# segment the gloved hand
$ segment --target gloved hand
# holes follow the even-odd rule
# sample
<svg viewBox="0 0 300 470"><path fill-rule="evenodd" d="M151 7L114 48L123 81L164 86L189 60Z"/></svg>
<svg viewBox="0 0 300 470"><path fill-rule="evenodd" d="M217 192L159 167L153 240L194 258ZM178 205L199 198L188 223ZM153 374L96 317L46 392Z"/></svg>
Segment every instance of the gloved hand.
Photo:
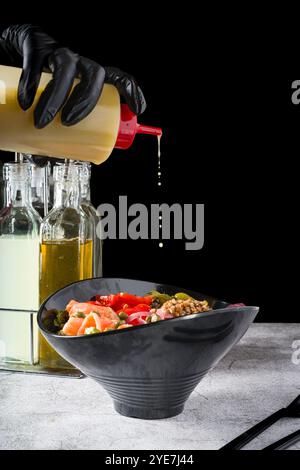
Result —
<svg viewBox="0 0 300 470"><path fill-rule="evenodd" d="M134 114L140 114L146 109L146 103L142 91L133 77L115 68L105 68L90 59L80 56L65 47L61 47L57 42L42 31L36 26L27 24L10 26L2 34L1 42L3 47L13 60L23 57L23 68L19 84L18 93L19 104L24 111L30 108L34 100L39 83L41 74L43 70L52 72L53 78L42 93L34 111L34 123L37 128L43 128L52 121L58 112L62 110L61 117L62 123L67 126L76 124L88 115L94 108L101 94L104 83L114 84ZM69 96L75 77L80 78L80 83L75 86L70 96Z"/></svg>

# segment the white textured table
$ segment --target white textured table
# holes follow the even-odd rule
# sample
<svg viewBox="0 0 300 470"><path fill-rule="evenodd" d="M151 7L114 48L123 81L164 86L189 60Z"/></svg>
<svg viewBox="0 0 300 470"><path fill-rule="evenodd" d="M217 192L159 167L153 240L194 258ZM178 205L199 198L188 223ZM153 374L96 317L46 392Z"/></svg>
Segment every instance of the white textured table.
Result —
<svg viewBox="0 0 300 470"><path fill-rule="evenodd" d="M300 324L254 324L240 342L223 360L216 369L203 379L186 404L185 411L179 416L163 420L147 421L123 417L114 411L111 399L101 387L90 379L65 379L25 374L0 373L0 449L103 449L107 450L130 449L217 449L233 438L271 413L288 404L300 393L300 365L297 360L300 356L292 346L300 348L295 341L300 340ZM300 428L300 419L286 419L278 423L246 448L261 448L278 439ZM292 449L300 449L300 443Z"/></svg>

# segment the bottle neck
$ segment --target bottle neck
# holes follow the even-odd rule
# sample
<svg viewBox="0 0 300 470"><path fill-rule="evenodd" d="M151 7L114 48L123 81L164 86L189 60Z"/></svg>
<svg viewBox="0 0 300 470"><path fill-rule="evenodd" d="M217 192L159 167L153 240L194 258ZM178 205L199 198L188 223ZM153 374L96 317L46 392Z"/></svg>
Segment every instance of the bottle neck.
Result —
<svg viewBox="0 0 300 470"><path fill-rule="evenodd" d="M81 189L80 187L81 193L81 201L84 202L90 202L91 200L90 192L90 188L89 181L83 181L85 182L81 182Z"/></svg>
<svg viewBox="0 0 300 470"><path fill-rule="evenodd" d="M7 206L20 207L31 206L30 191L29 182L25 180L23 181L13 181L9 180L6 182L5 195L5 205Z"/></svg>
<svg viewBox="0 0 300 470"><path fill-rule="evenodd" d="M54 207L65 207L80 208L80 201L81 197L80 188L78 181L56 181L54 184Z"/></svg>

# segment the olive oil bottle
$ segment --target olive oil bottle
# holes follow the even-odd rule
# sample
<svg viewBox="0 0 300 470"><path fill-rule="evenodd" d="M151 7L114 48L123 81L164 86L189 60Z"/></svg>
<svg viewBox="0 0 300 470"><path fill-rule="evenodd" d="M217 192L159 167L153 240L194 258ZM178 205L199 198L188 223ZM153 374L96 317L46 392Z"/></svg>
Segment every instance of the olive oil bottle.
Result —
<svg viewBox="0 0 300 470"><path fill-rule="evenodd" d="M93 225L80 206L81 196L80 197L79 166L72 162L56 164L53 169L54 189L54 206L43 221L41 228L40 263L40 299L41 303L51 294L70 283L87 278L92 277L93 273ZM67 368L72 366L57 354L41 334L39 348L40 364L45 367L56 368Z"/></svg>
<svg viewBox="0 0 300 470"><path fill-rule="evenodd" d="M92 277L92 254L93 241L89 240L80 243L78 239L67 240L45 241L41 243L41 271L40 296L41 300L45 300L49 295L64 286L81 279Z"/></svg>
<svg viewBox="0 0 300 470"><path fill-rule="evenodd" d="M81 167L79 168L80 175L81 207L91 222L93 226L93 277L102 277L103 273L103 241L97 235L97 227L101 220L100 215L97 210L93 205L91 201L90 190L91 164L87 162L76 163Z"/></svg>

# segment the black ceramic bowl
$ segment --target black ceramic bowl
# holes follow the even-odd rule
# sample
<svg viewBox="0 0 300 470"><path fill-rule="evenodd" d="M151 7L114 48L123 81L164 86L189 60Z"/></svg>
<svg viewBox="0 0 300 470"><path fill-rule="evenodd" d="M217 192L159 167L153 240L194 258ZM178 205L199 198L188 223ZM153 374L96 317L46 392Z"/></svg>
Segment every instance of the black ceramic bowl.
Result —
<svg viewBox="0 0 300 470"><path fill-rule="evenodd" d="M68 361L88 376L100 383L112 397L116 410L122 415L146 419L166 418L179 414L183 410L185 401L200 381L239 340L243 336L258 313L258 307L238 307L228 308L228 304L192 291L172 286L129 279L107 278L95 278L74 283L58 291L47 299L41 307L38 314L38 324L43 334L50 344ZM103 295L122 291L140 295L145 294L153 289L167 293L186 292L198 300L207 299L214 310L204 313L166 320L155 323L92 335L70 337L57 335L47 331L43 325L43 321L49 309L64 309L70 300L85 301L97 294Z"/></svg>

